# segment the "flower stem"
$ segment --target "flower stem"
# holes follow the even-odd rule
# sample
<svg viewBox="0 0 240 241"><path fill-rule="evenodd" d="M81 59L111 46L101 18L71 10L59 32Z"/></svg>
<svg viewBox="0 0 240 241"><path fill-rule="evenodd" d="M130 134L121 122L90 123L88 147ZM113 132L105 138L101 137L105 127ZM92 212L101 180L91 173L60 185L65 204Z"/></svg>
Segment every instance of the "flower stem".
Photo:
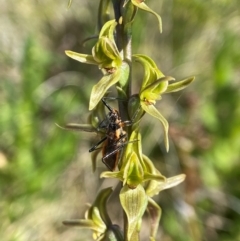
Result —
<svg viewBox="0 0 240 241"><path fill-rule="evenodd" d="M118 23L116 30L116 43L120 53L122 53L122 57L125 62L129 65L129 73L128 78L125 84L118 87L118 96L120 100L124 99L129 100L131 95L132 71L132 25L131 21L133 16L135 15L134 11L135 11L133 6L130 0L126 5L124 0L112 0L114 10L115 18ZM120 113L122 120L129 120L128 109L128 101L119 101L118 104ZM124 220L124 240L127 241L128 239L128 220L126 214L123 214ZM139 241L139 235L137 231L133 235L134 241ZM131 136L131 126L127 131L129 136Z"/></svg>
<svg viewBox="0 0 240 241"><path fill-rule="evenodd" d="M114 10L115 18L118 23L117 27L116 28L116 43L120 53L122 54L122 58L129 66L129 72L128 79L125 83L124 85L118 86L119 87L118 92L118 98L122 100L127 100L130 98L131 94L131 90L132 56L132 24L125 20L125 18L124 18L129 7L129 3L124 5L125 0L112 0ZM122 120L129 120L127 101L119 101L119 109L121 116Z"/></svg>

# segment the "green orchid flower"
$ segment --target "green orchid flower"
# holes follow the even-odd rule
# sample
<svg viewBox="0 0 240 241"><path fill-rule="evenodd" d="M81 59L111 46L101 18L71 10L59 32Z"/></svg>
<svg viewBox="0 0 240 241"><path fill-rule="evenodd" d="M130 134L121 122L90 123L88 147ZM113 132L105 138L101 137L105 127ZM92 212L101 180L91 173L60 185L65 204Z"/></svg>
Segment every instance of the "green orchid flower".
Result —
<svg viewBox="0 0 240 241"><path fill-rule="evenodd" d="M154 201L151 197L158 194L163 190L177 185L185 179L185 175L183 174L168 178L164 177L155 167L150 159L142 153L141 136L138 130L136 128L132 133L127 147L123 154L121 166L119 171L111 172L103 172L100 177L111 178L119 178L123 183L123 187L120 194L120 198L121 204L128 218L128 234L129 240L134 240L134 234L140 230L142 216L147 209L151 221L150 236L150 240L154 241L156 235L161 214L161 209Z"/></svg>
<svg viewBox="0 0 240 241"><path fill-rule="evenodd" d="M122 61L121 57L114 40L114 31L117 24L118 23L114 20L109 20L111 21L106 22L100 31L98 40L92 50L92 55L78 53L68 50L64 52L70 57L80 62L88 64L98 65L100 69L105 69L106 72L110 70L120 66Z"/></svg>
<svg viewBox="0 0 240 241"><path fill-rule="evenodd" d="M97 65L102 71L104 76L97 84L93 86L91 94L89 106L89 110L92 110L98 103L105 94L108 89L112 86L118 82L125 82L124 78L127 78L129 71L129 65L125 62L122 61L121 55L118 50L118 49L114 40L114 31L117 24L116 20L112 20L105 23L100 31L98 40L92 50L92 55L77 53L69 50L65 51L66 55L67 55L71 58L76 60L82 63L89 64Z"/></svg>
<svg viewBox="0 0 240 241"><path fill-rule="evenodd" d="M191 83L194 79L194 76L175 83L169 83L170 81L174 81L175 79L169 76L165 76L158 68L154 61L147 56L138 54L133 56L135 60L143 65L145 74L143 79L141 88L138 97L134 96L134 100L129 99L131 103L135 103L139 102L141 109L159 120L163 126L164 132L164 141L167 152L169 150L168 131L169 126L167 121L159 111L155 107L156 101L162 99L162 94L179 91L179 90L183 89ZM136 98L140 98L137 102ZM132 112L129 114L132 116ZM137 108L135 106L134 110Z"/></svg>
<svg viewBox="0 0 240 241"><path fill-rule="evenodd" d="M94 202L89 208L85 214L85 219L79 219L67 220L63 222L64 225L81 228L90 229L93 231L93 236L94 240L100 241L101 240L105 240L112 241L110 240L119 241L124 241L123 236L121 231L117 225L113 225L107 212L107 201L112 192L112 188L106 188L101 191Z"/></svg>
<svg viewBox="0 0 240 241"><path fill-rule="evenodd" d="M142 150L141 145L141 135L138 130L134 130L132 133L126 148L125 152L123 153L123 157L120 169L121 170L113 172L107 171L102 173L100 177L111 178L116 178L120 179L123 183L123 185L127 185L130 189L135 189L138 185L150 180L155 180L161 182L165 182L166 178L162 175L158 173L154 174L151 171L145 164L143 158Z"/></svg>

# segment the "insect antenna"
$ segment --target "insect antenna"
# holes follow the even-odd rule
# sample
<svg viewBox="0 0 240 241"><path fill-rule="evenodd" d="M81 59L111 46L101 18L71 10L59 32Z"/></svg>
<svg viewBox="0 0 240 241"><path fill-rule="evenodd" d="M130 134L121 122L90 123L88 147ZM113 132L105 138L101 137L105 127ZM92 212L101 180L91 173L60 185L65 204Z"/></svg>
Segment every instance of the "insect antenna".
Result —
<svg viewBox="0 0 240 241"><path fill-rule="evenodd" d="M113 112L113 110L107 103L104 99L105 98L100 99L102 100L103 104L107 107L110 112Z"/></svg>

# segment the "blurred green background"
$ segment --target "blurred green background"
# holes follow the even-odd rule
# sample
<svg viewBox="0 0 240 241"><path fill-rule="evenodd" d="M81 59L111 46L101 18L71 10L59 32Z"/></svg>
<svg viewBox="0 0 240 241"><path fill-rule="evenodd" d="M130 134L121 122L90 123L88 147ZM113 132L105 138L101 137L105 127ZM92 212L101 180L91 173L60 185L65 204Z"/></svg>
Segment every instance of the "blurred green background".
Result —
<svg viewBox="0 0 240 241"><path fill-rule="evenodd" d="M74 0L70 9L67 9L67 1L26 1L0 0L0 80L0 241L42 241L67 240L72 241L91 240L91 231L71 229L64 227L61 222L66 219L83 217L87 202L92 202L100 188L117 185L113 180L101 180L98 175L106 169L99 159L96 173L92 173L91 161L88 149L97 139L96 135L68 132L56 127L55 123L62 125L69 122L85 123L88 116L88 104L91 88L101 76L101 72L94 66L84 65L70 59L64 53L65 49L89 54L94 41L89 41L84 46L80 45L84 39L97 33L97 1ZM206 1L192 0L149 1L148 5L161 15L163 22L163 33L159 34L156 20L153 15L139 11L133 26L133 52L146 54L153 58L165 75L173 76L178 80L193 75L197 76L195 82L183 91L165 97L158 103L158 107L170 123L170 152L166 155L162 141L162 127L158 122L145 116L142 125L144 153L149 155L161 172L168 177L182 173L188 174L185 182L177 187L163 192L155 198L163 211L157 240L170 241L212 240L224 241L240 240L240 17L238 0L212 0ZM113 219L121 225L119 218L121 214L113 196L109 204L109 211ZM134 91L137 92L143 73L140 65L134 63ZM146 215L143 222L142 240L147 240L149 223Z"/></svg>

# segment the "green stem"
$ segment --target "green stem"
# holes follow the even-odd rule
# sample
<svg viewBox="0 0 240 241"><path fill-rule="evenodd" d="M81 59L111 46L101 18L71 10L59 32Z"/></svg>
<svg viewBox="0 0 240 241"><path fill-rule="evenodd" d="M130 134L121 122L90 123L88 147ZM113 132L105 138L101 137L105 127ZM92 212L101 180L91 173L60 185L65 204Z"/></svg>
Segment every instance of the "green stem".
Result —
<svg viewBox="0 0 240 241"><path fill-rule="evenodd" d="M131 24L127 24L127 26L124 26L124 47L123 45L124 61L126 61L128 63L130 68L129 75L126 88L125 91L127 95L127 96L129 99L132 93L131 92L132 73L132 26Z"/></svg>
<svg viewBox="0 0 240 241"><path fill-rule="evenodd" d="M114 11L116 21L119 23L116 28L116 42L119 50L122 54L123 61L128 63L130 71L129 70L128 80L123 86L119 86L122 91L118 91L118 97L121 99L125 99L129 100L130 96L132 95L131 91L132 73L132 19L135 14L135 10L130 0L127 4L123 5L125 1L123 0L112 0ZM128 109L128 101L119 101L118 106L119 104L119 109L121 116L122 120L129 120ZM128 232L128 220L126 215L124 212L124 241L129 241L127 236ZM139 241L139 235L137 231L133 233L134 238L130 240ZM129 138L131 135L131 127L127 129Z"/></svg>
<svg viewBox="0 0 240 241"><path fill-rule="evenodd" d="M117 46L119 50L122 54L122 58L129 66L129 71L128 80L122 86L120 82L119 87L121 91L118 91L118 95L119 99L129 99L131 95L131 91L132 61L132 25L129 21L129 15L132 15L129 11L129 3L124 5L125 0L112 0L113 4L116 21L119 23L116 28L116 40ZM119 101L119 109L121 116L122 120L129 120L128 109L128 105L127 101Z"/></svg>
<svg viewBox="0 0 240 241"><path fill-rule="evenodd" d="M116 28L116 43L118 48L121 53L123 49L123 30L122 25L118 24ZM119 21L121 16L121 12L122 0L112 0L113 7L114 11L115 18L118 23Z"/></svg>

